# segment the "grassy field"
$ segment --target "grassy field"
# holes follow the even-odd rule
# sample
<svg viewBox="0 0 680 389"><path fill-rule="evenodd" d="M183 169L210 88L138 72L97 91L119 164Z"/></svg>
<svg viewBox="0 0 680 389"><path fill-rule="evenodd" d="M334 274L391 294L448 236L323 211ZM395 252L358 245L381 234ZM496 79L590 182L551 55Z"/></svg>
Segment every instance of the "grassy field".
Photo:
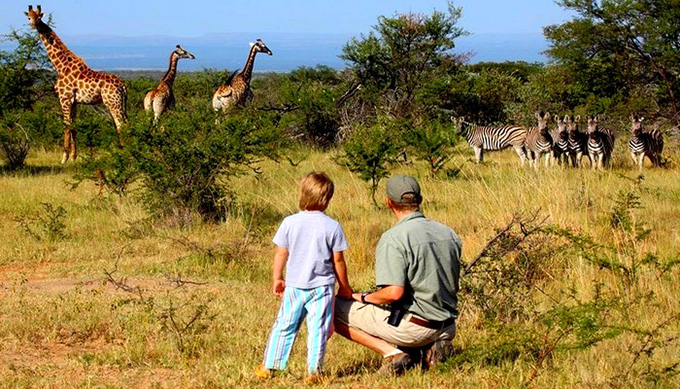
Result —
<svg viewBox="0 0 680 389"><path fill-rule="evenodd" d="M305 160L295 167L287 163L263 162L260 177L244 176L228 184L239 200L225 222L217 224L187 223L179 216L160 221L151 220L131 193L129 197L97 196L98 188L89 182L71 189L74 165L59 166L60 155L55 152L35 152L28 159L28 171L0 176L0 381L0 387L287 387L301 385L305 370L305 333L303 329L292 355L288 372L268 382L258 381L252 373L262 357L266 339L278 307L278 300L269 293L273 248L270 240L283 217L296 211L296 183L308 170L326 170L336 183L336 194L327 212L343 224L350 246L347 256L351 283L357 291L373 286L373 251L381 233L392 225L393 218L386 209L374 209L366 184L333 162L332 153L297 151ZM536 212L551 225L584 234L612 247L625 269L640 269L626 280L570 251L555 251L539 284L542 294L554 295L571 290L583 300L596 293L596 281L618 294L645 295L631 304L633 320L623 318L627 309L611 310L611 322L628 323L632 330L588 347L555 350L541 363L524 355L493 361L482 358L467 361L453 360L430 372L413 371L400 378L378 378L374 373L380 363L380 357L335 335L330 341L325 365L330 377L325 386L361 388L413 387L677 387L680 383L673 371L680 364L679 321L680 274L677 267L670 266L680 253L680 173L677 149L666 152L674 163L663 169L646 169L641 184L635 184L637 175L620 143L615 166L606 172L558 168L538 171L520 167L513 151L488 154L484 166L471 163L472 151L460 144L448 166L459 169L456 178L428 178L426 166L413 163L397 167L393 172L415 174L421 181L425 200L423 208L427 216L453 227L464 240L463 261L470 261L516 212ZM467 304L462 306L455 346L460 352L479 346L488 332L479 309ZM634 240L612 226L611 216L624 193L636 193L641 207L626 211L635 226L644 226L651 232ZM644 264L650 252L668 270Z"/></svg>

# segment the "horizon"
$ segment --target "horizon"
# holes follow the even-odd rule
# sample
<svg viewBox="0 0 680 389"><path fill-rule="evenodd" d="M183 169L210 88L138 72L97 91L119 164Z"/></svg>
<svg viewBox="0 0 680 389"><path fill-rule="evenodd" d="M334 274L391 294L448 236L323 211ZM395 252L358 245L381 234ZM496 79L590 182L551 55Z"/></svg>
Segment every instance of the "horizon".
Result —
<svg viewBox="0 0 680 389"><path fill-rule="evenodd" d="M178 68L182 73L209 69L220 70L236 70L242 67L249 49L248 42L260 38L273 50L273 57L258 56L255 67L255 72L288 72L303 66L308 67L324 65L340 71L348 66L339 56L342 52L342 47L352 38L352 34L334 33L317 34L313 33L262 33L257 36L246 32L234 33L208 34L198 37L183 37L164 35L125 37L115 35L83 36L65 35L61 37L70 50L80 57L94 70L113 71L166 71L169 55L177 43L196 56L196 60L182 60ZM522 33L507 34L485 33L458 37L453 52L459 54L472 53L468 63L517 61L546 63L549 59L541 53L547 49L547 41L542 34ZM6 42L0 45L1 50L11 50L13 45Z"/></svg>
<svg viewBox="0 0 680 389"><path fill-rule="evenodd" d="M249 47L247 43L261 37L274 52L273 58L258 58L255 71L288 71L298 67L322 64L338 69L347 67L338 56L350 38L368 34L383 16L388 17L409 12L430 14L434 11L448 13L448 2L441 0L396 0L389 2L375 1L337 0L331 3L294 0L282 3L271 0L262 0L256 5L242 3L226 4L197 0L190 3L173 0L140 2L131 0L106 3L58 0L41 0L43 12L52 17L55 31L72 51L83 58L91 68L101 70L132 69L167 70L167 57L177 43L197 56L196 61L181 62L180 71L205 68L234 69L242 66ZM501 0L458 0L452 4L463 9L457 25L471 34L457 39L455 53L475 52L469 63L515 61L546 62L547 58L541 53L548 48L543 33L543 26L564 22L571 15L551 0L519 0L512 2ZM28 4L4 2L0 4L0 29L29 30L24 13Z"/></svg>

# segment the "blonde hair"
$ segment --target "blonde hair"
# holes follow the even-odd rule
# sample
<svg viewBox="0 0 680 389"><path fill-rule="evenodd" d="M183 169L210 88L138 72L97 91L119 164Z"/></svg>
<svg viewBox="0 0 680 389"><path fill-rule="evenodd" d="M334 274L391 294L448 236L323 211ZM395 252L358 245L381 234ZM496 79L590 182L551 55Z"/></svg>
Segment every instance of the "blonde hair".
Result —
<svg viewBox="0 0 680 389"><path fill-rule="evenodd" d="M326 173L319 171L315 171L307 174L301 181L299 187L299 210L318 211L324 211L328 206L334 192L334 186L333 182Z"/></svg>

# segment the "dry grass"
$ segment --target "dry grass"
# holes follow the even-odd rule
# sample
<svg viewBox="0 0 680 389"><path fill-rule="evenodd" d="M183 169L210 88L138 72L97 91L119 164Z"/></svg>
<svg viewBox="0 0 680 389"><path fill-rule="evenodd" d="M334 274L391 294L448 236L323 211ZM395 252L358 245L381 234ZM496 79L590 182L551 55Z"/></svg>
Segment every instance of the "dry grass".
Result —
<svg viewBox="0 0 680 389"><path fill-rule="evenodd" d="M171 220L153 224L133 198L96 197L97 187L86 183L72 191L67 184L75 168L58 166L58 153L38 153L30 156L31 173L0 176L0 230L4 234L0 251L0 385L4 387L287 387L300 385L305 369L304 330L296 345L288 373L267 383L254 380L252 370L259 362L279 303L269 292L271 237L282 217L295 211L297 180L310 170L326 170L336 183L336 194L327 212L343 224L350 246L347 256L351 282L357 290L372 286L374 248L381 233L392 225L392 216L384 209L376 210L370 201L367 186L326 154L313 152L297 167L265 161L260 178L244 177L230 184L239 199L238 210L218 225L197 223L178 229ZM638 173L624 162L605 172L556 168L538 171L521 169L513 152L488 154L486 165L477 166L470 162L471 152L462 145L450 164L462 167L458 180L428 178L426 168L418 164L401 166L394 171L417 175L423 186L425 214L454 228L463 237L465 258L473 258L515 211L539 211L553 224L574 229L608 241L615 237L608 220L617 192L628 190ZM334 387L370 388L405 387L524 387L534 365L524 360L509 361L498 365L468 364L426 373L414 371L399 379L380 379L373 374L380 361L373 353L336 336L331 339L326 364ZM622 336L584 351L557 353L532 384L537 387L596 387L621 385L611 380L630 360L630 348L636 344L633 336ZM680 249L680 168L645 170L641 201L644 207L634 214L653 231L637 250L657 252L664 261L679 257ZM676 313L680 290L677 268L667 279L643 273L641 287L654 293L654 301L639 316L639 326L651 328L670 313ZM549 283L548 289L581 288L584 297L591 293L593 279L613 283L581 258L570 258L562 274ZM63 233L52 240L35 238L21 226L44 211L42 202L65 208ZM456 344L463 348L478 340L475 313L462 312ZM678 361L678 348L652 356L655 362ZM105 271L120 285L133 288L129 293L106 281ZM641 387L651 383L631 376L630 386ZM663 387L677 385L677 379L656 383Z"/></svg>

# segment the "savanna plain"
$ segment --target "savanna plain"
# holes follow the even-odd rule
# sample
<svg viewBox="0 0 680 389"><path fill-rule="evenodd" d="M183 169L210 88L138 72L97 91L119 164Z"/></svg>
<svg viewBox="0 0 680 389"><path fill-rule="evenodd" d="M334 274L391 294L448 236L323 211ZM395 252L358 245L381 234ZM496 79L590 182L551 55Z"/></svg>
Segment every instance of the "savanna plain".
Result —
<svg viewBox="0 0 680 389"><path fill-rule="evenodd" d="M279 302L270 292L272 237L282 217L297 211L296 182L308 171L324 170L335 180L336 192L327 213L343 224L350 247L346 254L352 286L358 291L373 287L373 253L381 233L392 225L393 218L385 207L375 208L365 183L335 161L335 153L296 148L291 159L300 163L261 161L259 174L242 175L229 183L239 201L220 223L181 223L169 216L162 222L152 219L132 196L101 195L93 181L71 188L75 164L60 165L58 152L32 151L25 170L0 176L0 362L0 387L300 387L305 373L305 331L300 334L287 372L269 381L259 381L252 372L260 361ZM394 172L416 175L423 185L425 215L453 227L462 238L465 273L461 278L460 311L454 357L431 371L415 369L396 379L375 376L380 357L334 334L330 341L325 365L329 376L322 386L362 388L403 387L676 387L680 348L678 258L680 251L680 171L674 163L680 155L675 145L669 145L666 155L671 162L664 168L633 169L622 141L616 149L614 168L602 172L560 167L538 170L522 168L512 150L490 154L483 165L474 164L472 151L462 142L449 162L456 172L445 177L430 178L427 167L413 161L396 166Z"/></svg>

